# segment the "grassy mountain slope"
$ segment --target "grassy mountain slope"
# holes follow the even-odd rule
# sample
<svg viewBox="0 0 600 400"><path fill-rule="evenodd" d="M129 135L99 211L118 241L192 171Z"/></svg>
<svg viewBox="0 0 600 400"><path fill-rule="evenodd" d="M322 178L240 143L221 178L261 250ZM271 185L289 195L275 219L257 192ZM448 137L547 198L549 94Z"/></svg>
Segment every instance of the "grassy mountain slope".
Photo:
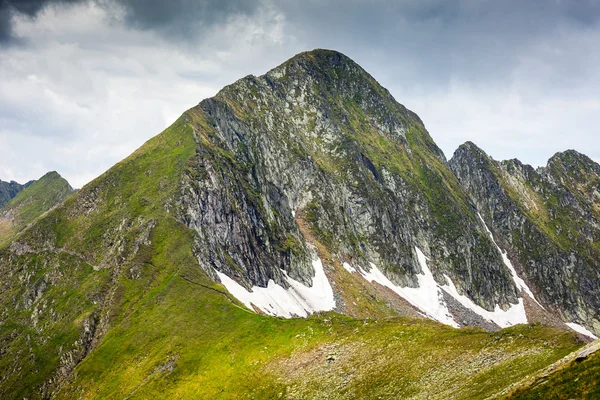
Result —
<svg viewBox="0 0 600 400"><path fill-rule="evenodd" d="M199 234L182 216L187 205L184 194L192 193L190 179L200 182L215 170L201 158L213 152L220 156L208 161L223 163L215 169L239 184L247 182L230 172L243 172L226 168L237 162L231 151L208 140L217 133L212 116L198 106L187 112L170 127L35 222L10 243L0 246L0 398L131 398L312 398L320 396L335 398L486 398L581 346L574 335L540 326L523 325L493 333L474 328L454 329L428 320L403 318L356 319L330 312L303 319L282 319L256 314L246 309L207 274L198 252ZM433 157L429 151L425 156L414 154L413 168L442 168L442 161L425 161L422 157ZM267 210L256 191L243 191L258 214ZM320 240L327 239L325 227L311 221L313 232ZM426 135L408 135L407 140L426 141ZM286 255L293 254L293 245L277 250ZM333 256L342 247L328 244ZM382 156L398 157L389 147ZM442 214L450 217L454 211L441 209ZM269 234L278 231L262 226ZM395 145L382 139L386 147Z"/></svg>
<svg viewBox="0 0 600 400"><path fill-rule="evenodd" d="M494 334L476 330L457 331L429 321L404 319L360 321L334 315L312 317L306 320L284 320L249 314L230 305L221 295L207 289L198 289L184 279L176 277L162 290L158 290L140 304L137 312L126 318L121 326L108 333L103 343L84 360L74 373L75 378L60 391L57 398L71 398L83 392L85 398L308 398L403 398L409 396L444 399L453 398L484 398L555 360L578 346L569 333L557 336L555 331L540 327L520 327Z"/></svg>
<svg viewBox="0 0 600 400"><path fill-rule="evenodd" d="M55 172L49 172L38 180L27 186L5 205L0 211L0 244L5 243L40 216L61 202L73 192L73 190L67 181Z"/></svg>
<svg viewBox="0 0 600 400"><path fill-rule="evenodd" d="M0 393L4 398L45 397L59 384L99 341L117 313L128 309L127 304L138 301L145 292L151 290L156 278L160 284L184 263L177 258L186 248L191 258L191 232L174 221L165 208L194 149L191 131L182 119L169 129L47 214L0 252L0 267L5 278L0 284L0 300L3 312L0 327L2 348ZM152 242L158 248L169 243L167 256L159 262L152 259L144 246L152 232ZM129 285L136 289L132 294L124 290Z"/></svg>
<svg viewBox="0 0 600 400"><path fill-rule="evenodd" d="M592 400L600 398L600 354L596 354L581 363L573 364L568 368L550 376L549 378L538 381L530 388L518 392L507 398L514 399L527 399L531 400L536 399L562 400L579 399L579 400L588 399Z"/></svg>
<svg viewBox="0 0 600 400"><path fill-rule="evenodd" d="M535 376L513 390L505 399L551 399L555 400L582 399L600 399L600 354L598 350L600 342L596 342L587 346L585 350L576 352L561 363L556 363L555 368L547 369L542 373ZM587 351L593 354L583 356L579 356Z"/></svg>
<svg viewBox="0 0 600 400"><path fill-rule="evenodd" d="M0 393L5 398L40 398L56 391L57 398L93 398L278 397L298 398L315 396L315 390L332 391L337 387L345 399L407 394L451 398L471 398L495 392L499 387L550 363L580 345L573 336L541 327L521 327L493 334L474 329L456 330L430 321L402 319L360 321L332 314L303 319L284 320L257 315L241 308L222 288L203 273L191 251L194 233L172 215L174 196L182 182L176 177L187 169L196 149L190 115L185 115L170 128L42 218L0 254L3 280L0 292L3 313L0 328L2 347ZM290 359L303 361L295 375L284 370ZM449 364L466 373L458 378ZM503 381L490 380L502 370ZM431 376L443 377L442 382L429 380ZM319 381L320 387L307 384ZM417 379L425 384L410 383ZM323 368L329 368L322 379Z"/></svg>

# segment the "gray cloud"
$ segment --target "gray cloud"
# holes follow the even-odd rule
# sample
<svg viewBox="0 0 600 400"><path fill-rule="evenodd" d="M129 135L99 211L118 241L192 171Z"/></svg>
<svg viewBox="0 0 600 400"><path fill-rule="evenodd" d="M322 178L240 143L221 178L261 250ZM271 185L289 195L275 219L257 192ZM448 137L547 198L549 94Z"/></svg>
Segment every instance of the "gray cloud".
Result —
<svg viewBox="0 0 600 400"><path fill-rule="evenodd" d="M491 34L496 34L509 43L513 43L527 35L526 41L533 36L543 34L563 23L587 26L595 26L600 18L600 1L596 0L533 0L525 2L518 0L497 1L489 0L409 0L399 1L377 0L307 0L300 2L293 0L260 0L256 1L240 0L0 0L0 40L11 38L12 29L11 16L16 12L33 18L49 5L64 5L94 2L109 9L116 7L125 11L125 23L132 28L155 31L175 41L198 41L198 35L215 25L221 24L236 15L252 15L263 7L268 6L282 13L301 35L316 35L323 36L325 32L334 37L345 35L350 40L364 43L376 41L378 45L396 43L412 50L419 50L429 53L436 50L453 50L441 44L455 44L457 40L474 45L474 51L479 50L479 46L496 46L501 43L487 41ZM434 34L439 41L440 45L432 48L430 39ZM419 45L424 42L430 43L429 49ZM412 27L421 27L421 31L412 31Z"/></svg>
<svg viewBox="0 0 600 400"><path fill-rule="evenodd" d="M206 0L202 1L192 0L173 0L169 1L159 0L118 0L126 9L126 22L132 27L158 31L168 36L172 36L178 39L191 40L211 26L222 23L232 16L239 15L252 15L261 3L257 1L235 0Z"/></svg>
<svg viewBox="0 0 600 400"><path fill-rule="evenodd" d="M14 40L12 18L15 14L19 14L34 18L48 6L63 6L93 2L109 9L117 7L125 12L125 21L131 28L157 31L166 36L179 40L193 40L212 26L219 24L236 15L251 15L261 4L257 1L233 0L171 0L167 1L161 0L0 0L0 42L6 42Z"/></svg>
<svg viewBox="0 0 600 400"><path fill-rule="evenodd" d="M340 50L362 65L401 102L418 113L448 156L463 141L473 140L496 158L518 158L538 166L556 151L572 147L600 160L596 123L600 108L600 69L600 47L600 1L521 0L328 0L195 1L191 0L56 0L32 1L0 0L0 40L12 45L0 47L0 145L8 156L0 161L0 178L24 181L41 176L46 170L57 169L78 187L107 168L173 121L181 112L235 80L250 73L261 74L299 52L319 47Z"/></svg>
<svg viewBox="0 0 600 400"><path fill-rule="evenodd" d="M85 0L0 0L0 43L9 41L14 39L13 32L12 18L15 13L21 14L30 17L34 17L47 6L51 4L58 5L65 5L79 3Z"/></svg>
<svg viewBox="0 0 600 400"><path fill-rule="evenodd" d="M469 81L505 79L515 66L518 58L534 44L560 29L571 27L588 28L597 24L600 17L600 2L593 0L576 1L516 0L501 1L433 0L393 2L380 0L343 2L309 0L301 3L289 0L281 3L291 29L309 43L329 43L374 60L373 64L378 63L396 63L398 68L403 68L408 82L423 82L423 73L427 74L427 82L435 85L444 84L457 75L468 77Z"/></svg>
<svg viewBox="0 0 600 400"><path fill-rule="evenodd" d="M4 3L0 3L0 42L11 36L10 35L11 33L11 16L8 9L7 5Z"/></svg>

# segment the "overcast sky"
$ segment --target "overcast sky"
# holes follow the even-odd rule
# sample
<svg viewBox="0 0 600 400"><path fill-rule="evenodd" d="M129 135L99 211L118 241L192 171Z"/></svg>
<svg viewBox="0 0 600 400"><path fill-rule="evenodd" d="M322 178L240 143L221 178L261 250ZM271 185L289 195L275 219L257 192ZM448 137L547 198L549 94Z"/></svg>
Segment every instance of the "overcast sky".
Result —
<svg viewBox="0 0 600 400"><path fill-rule="evenodd" d="M536 166L543 165L555 152L573 148L600 161L599 119L600 111L600 0L495 0L315 1L171 0L0 0L0 179L23 182L38 178L49 170L56 170L79 188L171 124L184 110L215 94L223 86L249 74L260 75L299 52L321 47L341 51L363 66L404 105L419 114L434 139L449 158L457 146L470 139L497 159L516 158Z"/></svg>

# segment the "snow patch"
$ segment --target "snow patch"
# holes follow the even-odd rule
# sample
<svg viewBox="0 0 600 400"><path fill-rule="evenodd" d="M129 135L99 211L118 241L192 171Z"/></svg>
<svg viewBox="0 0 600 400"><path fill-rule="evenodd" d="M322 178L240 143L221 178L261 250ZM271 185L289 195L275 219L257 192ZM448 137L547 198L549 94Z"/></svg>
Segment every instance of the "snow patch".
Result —
<svg viewBox="0 0 600 400"><path fill-rule="evenodd" d="M335 306L335 302L332 288L324 271L321 260L317 257L312 262L315 274L312 287L308 287L290 277L284 271L285 279L291 287L287 290L270 279L266 288L253 285L251 293L242 286L222 272L216 271L221 282L229 292L250 309L254 310L253 305L269 315L290 318L295 316L306 317L313 312L332 310Z"/></svg>
<svg viewBox="0 0 600 400"><path fill-rule="evenodd" d="M584 327L576 323L565 323L568 327L577 332L593 339L598 339L598 337L594 335L594 334Z"/></svg>
<svg viewBox="0 0 600 400"><path fill-rule="evenodd" d="M342 265L347 271L351 273L356 272L356 269L346 262L345 261Z"/></svg>
<svg viewBox="0 0 600 400"><path fill-rule="evenodd" d="M518 303L511 306L508 310L504 311L497 304L494 311L489 311L476 304L467 296L459 294L457 288L449 277L444 275L447 281L446 285L439 285L435 280L427 264L427 258L419 248L415 247L417 257L423 273L417 275L419 288L400 287L389 280L375 265L371 263L371 269L368 273L360 269L359 271L364 278L388 287L423 312L430 318L454 327L459 326L453 317L443 299L443 294L442 290L454 298L462 305L477 314L501 327L506 327L527 322L524 306L523 299L519 299Z"/></svg>
<svg viewBox="0 0 600 400"><path fill-rule="evenodd" d="M518 324L524 324L528 323L524 307L523 299L519 297L519 301L517 304L513 304L508 310L504 311L497 304L493 312L491 312L474 303L471 299L464 295L459 294L456 287L450 278L446 275L444 275L448 283L447 285L442 286L442 289L458 301L462 305L484 318L493 322L502 328Z"/></svg>
<svg viewBox="0 0 600 400"><path fill-rule="evenodd" d="M518 289L522 290L526 293L542 308L544 308L535 298L532 292L528 286L523 279L519 277L514 267L511 262L507 256L507 252L501 249L496 243L492 233L479 213L477 213L493 243L502 256L503 261L505 265L509 270L511 274L513 280Z"/></svg>
<svg viewBox="0 0 600 400"><path fill-rule="evenodd" d="M460 326L454 320L446 305L443 300L443 295L432 274L427 265L426 257L418 247L414 247L423 273L417 275L419 288L401 287L392 282L372 263L370 263L371 270L367 272L360 269L361 275L368 281L376 282L392 290L422 311L430 318L451 326L456 327Z"/></svg>

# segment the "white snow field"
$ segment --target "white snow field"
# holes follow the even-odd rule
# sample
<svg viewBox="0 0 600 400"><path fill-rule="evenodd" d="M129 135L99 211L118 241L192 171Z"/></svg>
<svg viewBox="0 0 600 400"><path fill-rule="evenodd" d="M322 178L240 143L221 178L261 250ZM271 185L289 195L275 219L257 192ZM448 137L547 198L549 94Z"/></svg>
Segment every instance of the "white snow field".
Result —
<svg viewBox="0 0 600 400"><path fill-rule="evenodd" d="M507 311L502 310L497 304L494 311L489 311L474 303L471 299L464 295L459 294L453 282L448 276L444 275L448 283L448 284L441 287L443 289L465 307L484 318L495 323L502 328L518 324L524 324L528 323L524 307L523 299L520 297L518 303L511 305Z"/></svg>
<svg viewBox="0 0 600 400"><path fill-rule="evenodd" d="M439 285L434 279L433 275L427 265L427 258L419 248L415 247L419 263L423 272L417 276L419 283L419 288L400 287L392 282L372 263L370 272L366 272L360 267L359 271L363 277L369 281L373 281L389 288L411 303L429 317L445 324L455 327L460 326L454 319L443 299L442 290L454 298L462 305L485 319L493 322L502 328L522 323L527 323L523 302L520 298L518 303L511 306L508 310L504 311L497 305L494 311L489 311L479 306L466 296L459 294L457 289L449 277L445 275L447 281L447 285Z"/></svg>
<svg viewBox="0 0 600 400"><path fill-rule="evenodd" d="M455 322L446 305L443 301L443 295L434 279L432 274L427 265L425 256L419 248L415 247L420 265L424 274L417 274L419 287L415 288L405 287L401 287L391 282L372 262L370 271L366 272L361 268L359 270L360 274L368 281L376 282L392 290L423 312L430 318L451 326L458 327L459 325Z"/></svg>
<svg viewBox="0 0 600 400"><path fill-rule="evenodd" d="M317 257L312 262L315 273L312 286L308 287L290 277L284 272L286 280L290 286L287 290L270 279L266 288L253 286L251 293L224 273L216 271L222 284L226 287L229 292L250 309L253 310L253 305L269 315L290 318L295 316L306 317L313 312L332 310L335 306L335 302L332 288L325 274L321 260Z"/></svg>
<svg viewBox="0 0 600 400"><path fill-rule="evenodd" d="M593 339L598 339L598 337L584 327L576 323L566 323L567 326L573 330L584 335L589 337Z"/></svg>

